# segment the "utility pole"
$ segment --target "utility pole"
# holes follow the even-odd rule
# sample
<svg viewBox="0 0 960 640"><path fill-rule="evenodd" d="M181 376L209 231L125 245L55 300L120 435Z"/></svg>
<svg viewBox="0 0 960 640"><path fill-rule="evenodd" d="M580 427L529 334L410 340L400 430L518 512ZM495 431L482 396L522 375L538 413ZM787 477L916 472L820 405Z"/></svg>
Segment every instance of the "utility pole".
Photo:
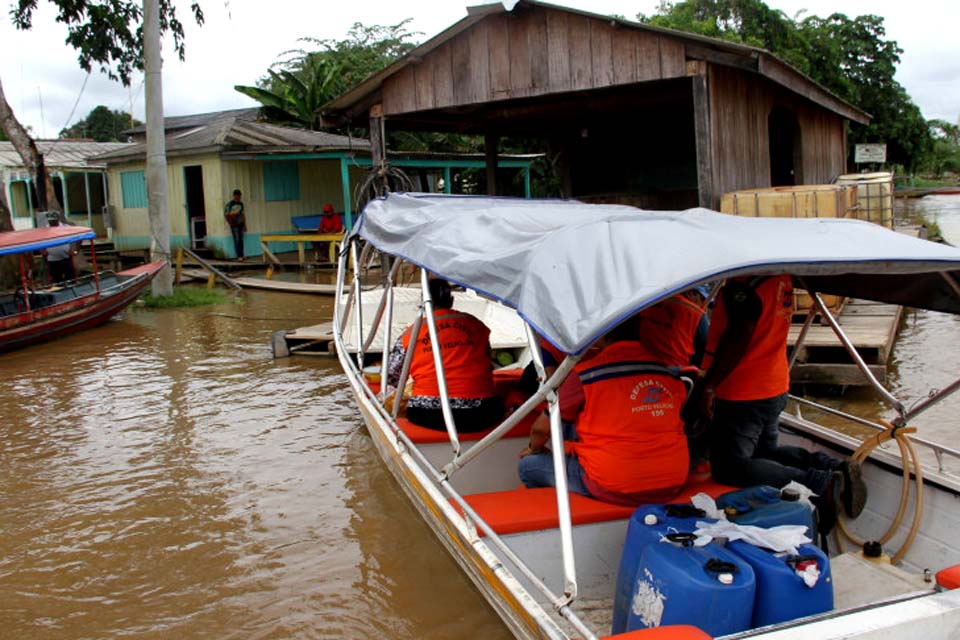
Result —
<svg viewBox="0 0 960 640"><path fill-rule="evenodd" d="M173 279L170 267L170 227L167 200L167 167L165 153L165 136L162 93L162 65L159 14L159 0L144 0L144 23L143 27L146 105L146 183L148 195L148 212L151 236L151 260L165 260L167 264L152 280L152 293L156 296L172 296Z"/></svg>

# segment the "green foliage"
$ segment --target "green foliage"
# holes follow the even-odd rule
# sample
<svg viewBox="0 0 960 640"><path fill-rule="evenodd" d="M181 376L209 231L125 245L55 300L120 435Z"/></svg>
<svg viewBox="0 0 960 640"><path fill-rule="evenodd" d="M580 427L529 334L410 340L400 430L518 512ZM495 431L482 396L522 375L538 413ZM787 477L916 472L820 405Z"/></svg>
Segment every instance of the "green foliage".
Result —
<svg viewBox="0 0 960 640"><path fill-rule="evenodd" d="M117 110L111 111L107 106L99 105L92 110L87 116L66 129L61 130L59 138L88 138L98 142L123 142L121 131L144 124L137 120L131 120L129 114Z"/></svg>
<svg viewBox="0 0 960 640"><path fill-rule="evenodd" d="M938 177L947 172L960 175L960 125L950 123L943 120L934 119L928 122L933 140L932 148L925 168Z"/></svg>
<svg viewBox="0 0 960 640"><path fill-rule="evenodd" d="M286 58L276 62L257 86L234 86L236 90L260 102L265 116L271 120L315 130L321 129L320 109L323 105L414 48L415 44L409 41L414 35L406 30L408 19L391 26L366 26L355 22L344 40L301 38L299 42L317 48L313 50L302 48L285 52Z"/></svg>
<svg viewBox="0 0 960 640"><path fill-rule="evenodd" d="M852 145L859 142L886 142L888 163L899 164L911 169L922 163L931 151L932 141L925 121L920 111L894 76L902 51L895 41L886 40L882 16L866 15L852 19L841 13L835 13L826 18L814 16L790 18L780 11L771 10L762 0L687 0L680 2L663 2L653 17L637 16L644 22L763 48L789 63L838 96L872 115L872 122L866 126L851 124L848 142Z"/></svg>
<svg viewBox="0 0 960 640"><path fill-rule="evenodd" d="M222 290L180 286L174 288L172 296L154 296L149 294L144 297L144 303L147 308L170 308L191 307L218 304L226 304L230 303L243 304L243 299L234 297L230 297Z"/></svg>
<svg viewBox="0 0 960 640"><path fill-rule="evenodd" d="M66 25L68 32L66 43L78 51L78 61L81 68L89 72L95 62L110 79L119 79L125 86L129 85L133 70L143 70L142 3L136 0L49 0L58 8L56 21ZM185 51L183 27L177 16L172 0L159 0L161 34L168 31L173 35L176 54L183 60ZM10 10L11 20L18 29L29 30L32 26L33 13L37 8L38 0L16 0ZM194 1L190 6L194 17L198 24L203 24L203 14L198 2Z"/></svg>

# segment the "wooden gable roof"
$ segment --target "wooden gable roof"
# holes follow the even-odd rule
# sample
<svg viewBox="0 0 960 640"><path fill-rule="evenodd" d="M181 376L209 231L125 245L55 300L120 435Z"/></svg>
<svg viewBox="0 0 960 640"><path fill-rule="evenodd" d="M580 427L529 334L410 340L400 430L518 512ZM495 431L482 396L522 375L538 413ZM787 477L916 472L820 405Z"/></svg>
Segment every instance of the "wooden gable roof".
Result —
<svg viewBox="0 0 960 640"><path fill-rule="evenodd" d="M870 116L836 96L765 50L571 9L532 0L521 0L510 12L499 3L468 8L468 16L329 103L323 108L324 118L337 125L354 120L365 121L369 107L381 103L383 114L396 123L408 114L445 113L432 121L439 125L456 118L457 111L511 101L560 97L569 94L682 78L696 73L700 62L733 67L758 74L824 108L856 122L867 123Z"/></svg>

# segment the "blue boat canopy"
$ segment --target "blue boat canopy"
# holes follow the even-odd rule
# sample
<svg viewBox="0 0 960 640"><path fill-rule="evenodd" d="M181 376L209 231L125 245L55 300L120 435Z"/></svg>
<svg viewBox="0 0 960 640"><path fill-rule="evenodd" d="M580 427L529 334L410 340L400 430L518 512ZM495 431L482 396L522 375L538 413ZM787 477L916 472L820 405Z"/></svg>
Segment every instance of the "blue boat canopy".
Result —
<svg viewBox="0 0 960 640"><path fill-rule="evenodd" d="M635 312L699 284L739 275L791 274L810 290L960 314L960 249L907 236L867 222L841 219L743 218L700 208L677 212L647 211L620 205L591 205L574 201L393 193L368 203L354 231L381 251L406 259L435 274L510 305L543 336L566 353L579 353L605 332Z"/></svg>
<svg viewBox="0 0 960 640"><path fill-rule="evenodd" d="M90 228L79 226L54 226L16 231L0 232L0 255L20 254L65 244L69 244L96 237L96 233Z"/></svg>

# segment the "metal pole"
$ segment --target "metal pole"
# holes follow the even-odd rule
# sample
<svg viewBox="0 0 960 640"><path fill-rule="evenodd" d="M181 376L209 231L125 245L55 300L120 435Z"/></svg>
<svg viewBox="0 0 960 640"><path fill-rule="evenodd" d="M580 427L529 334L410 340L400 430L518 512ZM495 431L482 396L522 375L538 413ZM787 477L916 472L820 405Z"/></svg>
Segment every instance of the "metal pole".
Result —
<svg viewBox="0 0 960 640"><path fill-rule="evenodd" d="M951 273L945 271L941 271L940 274L949 285L956 295L960 298L960 285Z"/></svg>
<svg viewBox="0 0 960 640"><path fill-rule="evenodd" d="M347 255L347 251L342 251L338 257L338 267L337 272L333 314L333 324L334 328L339 330L340 335L343 336L346 319L349 314L343 311L349 308L342 304L343 299L342 295L345 277ZM348 243L352 243L352 239L348 239Z"/></svg>
<svg viewBox="0 0 960 640"><path fill-rule="evenodd" d="M805 321L799 333L793 349L790 355L788 366L788 370L792 370L797 359L808 331L814 320L817 315L816 309L811 309L808 313Z"/></svg>
<svg viewBox="0 0 960 640"><path fill-rule="evenodd" d="M382 256L381 272L385 274L383 281L384 296L382 294L378 307L371 325L370 332L364 344L363 349L365 353L370 347L375 337L377 331L380 325L387 302L386 290L391 289L390 284L393 273L387 268L383 261L388 261L386 255ZM383 352L387 353L389 343L385 342Z"/></svg>
<svg viewBox="0 0 960 640"><path fill-rule="evenodd" d="M852 343L843 331L839 324L824 304L819 294L806 287L813 298L821 314L829 323L837 336L858 367L864 374L872 386L887 400L893 404L901 419L905 419L905 409L903 404L884 387L875 377Z"/></svg>
<svg viewBox="0 0 960 640"><path fill-rule="evenodd" d="M356 293L354 299L354 303L356 315L357 340L356 338L358 368L363 369L363 348L362 343L363 339L362 328L362 298L360 278L360 263L358 259L356 248L356 241L350 245L350 253L353 264L353 289Z"/></svg>
<svg viewBox="0 0 960 640"><path fill-rule="evenodd" d="M904 420L909 420L934 405L938 403L955 392L960 388L960 378L958 380L912 407L904 416Z"/></svg>
<svg viewBox="0 0 960 640"><path fill-rule="evenodd" d="M413 357L413 352L419 339L419 336L422 323L422 312L416 316L411 329L410 336L406 350L393 406L392 416L395 421L399 412L403 391L405 387Z"/></svg>
<svg viewBox="0 0 960 640"><path fill-rule="evenodd" d="M444 467L444 474L449 477L457 470L463 467L492 445L524 418L536 407L547 398L547 394L557 389L580 358L580 356L568 356L549 379L529 398L496 428Z"/></svg>
<svg viewBox="0 0 960 640"><path fill-rule="evenodd" d="M421 269L421 284L423 293L424 307L423 315L426 319L431 342L431 347L437 379L443 416L452 447L456 456L460 453L460 447L455 422L450 405L446 382L443 362L436 324L433 314L433 303L429 289L429 277L426 269Z"/></svg>
<svg viewBox="0 0 960 640"><path fill-rule="evenodd" d="M167 168L165 148L162 88L162 69L159 8L159 0L144 0L143 38L147 127L146 132L146 178L148 193L148 211L151 234L151 260L164 260L169 266L170 258L170 226L167 202ZM172 296L172 272L166 265L152 280L152 291L155 296Z"/></svg>
<svg viewBox="0 0 960 640"><path fill-rule="evenodd" d="M547 399L549 410L551 449L556 483L556 493L561 541L561 547L564 576L564 592L569 602L576 598L578 591L572 537L572 521L566 472L566 460L558 398L558 394L551 388L547 394ZM546 375L539 340L529 324L524 324L534 364L542 385L546 382Z"/></svg>
<svg viewBox="0 0 960 640"><path fill-rule="evenodd" d="M386 323L384 333L384 338L383 355L381 363L381 382L380 397L381 401L385 401L388 375L388 360L391 349L394 300L393 280L401 262L401 259L394 259L388 275L384 280L385 294L387 296ZM382 270L390 261L390 257L384 254L383 259Z"/></svg>

